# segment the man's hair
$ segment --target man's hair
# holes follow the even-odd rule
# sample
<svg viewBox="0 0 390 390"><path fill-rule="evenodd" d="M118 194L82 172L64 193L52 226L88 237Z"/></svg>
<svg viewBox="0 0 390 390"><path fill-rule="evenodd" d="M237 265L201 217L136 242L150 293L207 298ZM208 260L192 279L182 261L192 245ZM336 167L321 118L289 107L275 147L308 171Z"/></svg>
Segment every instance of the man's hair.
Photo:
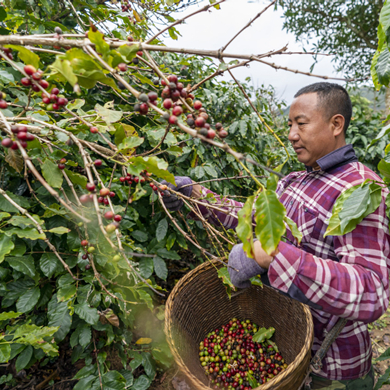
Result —
<svg viewBox="0 0 390 390"><path fill-rule="evenodd" d="M344 131L344 135L350 123L352 115L352 104L348 92L341 85L327 82L318 82L302 88L294 95L294 98L298 97L304 94L313 93L317 93L318 97L318 106L322 108L324 113L329 119L335 115L340 114L345 118Z"/></svg>

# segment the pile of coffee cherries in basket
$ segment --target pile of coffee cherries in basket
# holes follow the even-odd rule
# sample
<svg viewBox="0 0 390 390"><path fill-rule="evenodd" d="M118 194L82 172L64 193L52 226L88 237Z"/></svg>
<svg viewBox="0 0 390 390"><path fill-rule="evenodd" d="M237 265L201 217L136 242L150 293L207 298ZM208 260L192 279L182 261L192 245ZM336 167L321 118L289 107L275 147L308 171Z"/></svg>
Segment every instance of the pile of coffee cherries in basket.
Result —
<svg viewBox="0 0 390 390"><path fill-rule="evenodd" d="M225 388L229 390L248 390L265 383L287 368L287 366L275 343L269 340L274 332L273 328L267 329L263 328L259 330L257 325L249 320L241 321L234 317L229 323L211 332L200 342L199 351L199 356L201 364L204 368L206 374L209 378L214 389Z"/></svg>

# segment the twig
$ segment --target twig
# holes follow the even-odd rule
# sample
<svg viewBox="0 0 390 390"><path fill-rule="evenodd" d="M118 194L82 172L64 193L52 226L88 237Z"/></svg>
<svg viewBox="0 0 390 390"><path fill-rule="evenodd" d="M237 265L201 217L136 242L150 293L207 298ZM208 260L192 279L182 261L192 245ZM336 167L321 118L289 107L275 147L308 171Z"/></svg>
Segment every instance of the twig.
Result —
<svg viewBox="0 0 390 390"><path fill-rule="evenodd" d="M149 151L147 151L143 153L136 155L135 155L132 157L145 156L149 154L150 154L160 147L164 141L168 133L170 128L170 124L168 124L166 128L165 133L159 142L154 148Z"/></svg>
<svg viewBox="0 0 390 390"><path fill-rule="evenodd" d="M237 176L221 178L206 180L199 182L193 182L193 183L181 186L180 189L190 186L201 184L209 182L213 182L227 180L234 180L238 179L251 178L251 176L249 175L239 176L241 175L235 175ZM259 175L253 175L257 178L265 178L265 176Z"/></svg>

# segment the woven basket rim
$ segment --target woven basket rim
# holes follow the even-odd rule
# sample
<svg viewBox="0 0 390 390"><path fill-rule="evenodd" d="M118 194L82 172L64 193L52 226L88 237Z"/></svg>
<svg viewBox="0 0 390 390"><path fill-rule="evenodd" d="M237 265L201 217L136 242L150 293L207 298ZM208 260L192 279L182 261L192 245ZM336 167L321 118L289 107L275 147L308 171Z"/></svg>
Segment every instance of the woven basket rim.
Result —
<svg viewBox="0 0 390 390"><path fill-rule="evenodd" d="M185 284L188 279L192 278L193 275L212 267L218 269L222 264L217 260L210 260L201 264L192 270L179 280L171 292L166 303L165 314L165 325L164 329L167 339L167 341L173 356L181 371L199 388L212 389L203 383L194 375L190 372L180 355L173 341L172 332L172 328L171 307L173 306L175 298ZM306 355L311 349L314 333L314 329L311 312L308 306L298 302L296 302L302 306L307 324L307 333L305 342L303 347L293 362L289 364L287 368L268 382L265 383L253 390L270 390L287 376L289 376L302 361ZM270 288L272 287L265 286L262 288Z"/></svg>

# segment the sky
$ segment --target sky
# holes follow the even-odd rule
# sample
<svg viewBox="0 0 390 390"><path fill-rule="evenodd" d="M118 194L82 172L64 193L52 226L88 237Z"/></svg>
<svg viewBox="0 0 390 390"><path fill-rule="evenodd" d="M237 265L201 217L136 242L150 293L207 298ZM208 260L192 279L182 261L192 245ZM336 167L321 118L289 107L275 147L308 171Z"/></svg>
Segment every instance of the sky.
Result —
<svg viewBox="0 0 390 390"><path fill-rule="evenodd" d="M186 20L185 24L175 26L181 34L178 40L174 40L169 37L165 37L164 42L167 46L176 47L217 50L226 44L234 35L263 9L270 2L265 0L229 0L221 4L221 10L212 9L206 12L202 12ZM230 53L259 54L281 48L288 44L288 51L302 51L302 45L296 41L294 35L283 30L283 20L281 10L274 11L272 7L258 19L232 42L225 51ZM277 97L286 101L287 105L291 103L294 94L303 86L323 80L318 78L293 73L282 70L276 70L264 64L252 62L249 68L245 67L234 69L233 73L240 81L250 76L254 86L271 85L275 88ZM308 72L313 61L311 55L279 55L266 60L283 66ZM317 74L338 77L343 76L336 73L330 57L322 57L316 65L313 72ZM198 5L192 6L185 11L175 15L178 19L208 4L208 0L204 1ZM228 80L230 75L218 76ZM305 47L308 52L311 48L310 44Z"/></svg>

